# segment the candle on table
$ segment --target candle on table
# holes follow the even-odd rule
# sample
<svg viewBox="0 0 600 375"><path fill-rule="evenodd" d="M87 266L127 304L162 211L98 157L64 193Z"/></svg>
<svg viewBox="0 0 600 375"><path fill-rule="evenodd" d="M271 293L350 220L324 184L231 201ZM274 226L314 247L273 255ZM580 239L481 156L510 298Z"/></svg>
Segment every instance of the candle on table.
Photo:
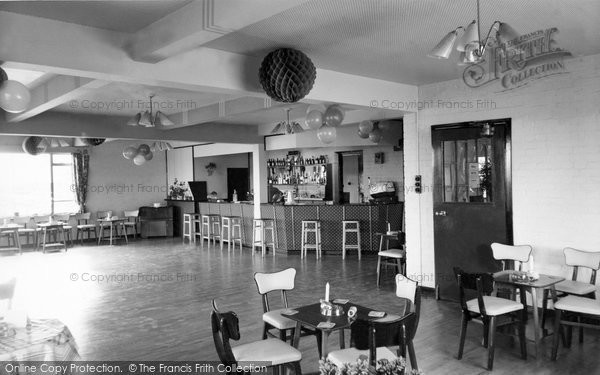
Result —
<svg viewBox="0 0 600 375"><path fill-rule="evenodd" d="M330 289L330 285L327 281L326 285L325 294L325 301L327 302L329 301Z"/></svg>

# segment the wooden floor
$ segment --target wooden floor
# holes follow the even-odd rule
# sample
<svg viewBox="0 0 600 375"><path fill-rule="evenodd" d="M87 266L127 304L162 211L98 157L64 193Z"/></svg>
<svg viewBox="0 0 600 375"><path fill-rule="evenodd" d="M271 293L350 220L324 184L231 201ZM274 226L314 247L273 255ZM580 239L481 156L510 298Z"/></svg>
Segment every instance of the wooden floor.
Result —
<svg viewBox="0 0 600 375"><path fill-rule="evenodd" d="M392 269L385 276L381 289L376 289L375 276L376 257L368 256L359 262L354 254L342 261L340 256L325 256L318 262L312 254L302 261L298 255L280 255L263 258L247 250L231 252L182 244L176 239L132 241L128 246L77 246L64 253L37 253L27 252L21 255L0 254L0 280L16 275L18 282L13 308L29 311L31 316L59 318L69 326L78 344L81 356L88 360L216 360L209 320L211 299L216 297L223 310L234 310L239 314L242 337L240 343L260 339L262 305L253 280L253 272L279 270L289 267L297 268L296 289L288 295L291 305L314 303L323 296L325 282L331 282L331 296L350 299L359 304L391 312L400 309L401 305L395 296ZM426 292L415 346L420 368L427 374L485 374L486 350L479 345L481 329L474 323L466 342L464 359L456 360L460 318L458 304L438 301ZM508 337L499 339L493 374L600 374L600 334L587 330L584 347L575 342L571 349L560 348L558 362L549 362L550 340L546 340L543 359L533 358L533 342L528 345L530 356L527 361L520 360L518 347ZM318 372L317 352L314 337L301 338L300 347L303 354L302 366L304 374ZM330 347L337 345L338 335L332 335Z"/></svg>

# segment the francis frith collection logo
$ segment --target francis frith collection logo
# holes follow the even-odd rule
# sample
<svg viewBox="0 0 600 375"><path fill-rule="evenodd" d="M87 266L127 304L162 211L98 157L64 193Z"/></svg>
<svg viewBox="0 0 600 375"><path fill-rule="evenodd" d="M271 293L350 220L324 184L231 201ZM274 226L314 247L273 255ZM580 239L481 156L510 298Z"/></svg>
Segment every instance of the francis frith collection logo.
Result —
<svg viewBox="0 0 600 375"><path fill-rule="evenodd" d="M570 57L572 53L558 47L554 37L558 32L556 27L544 30L540 30L523 35L504 44L491 46L485 60L479 63L470 65L464 70L463 79L467 86L475 88L494 82L498 82L504 90L509 90L524 86L534 80L558 74L566 73L564 61L566 57Z"/></svg>

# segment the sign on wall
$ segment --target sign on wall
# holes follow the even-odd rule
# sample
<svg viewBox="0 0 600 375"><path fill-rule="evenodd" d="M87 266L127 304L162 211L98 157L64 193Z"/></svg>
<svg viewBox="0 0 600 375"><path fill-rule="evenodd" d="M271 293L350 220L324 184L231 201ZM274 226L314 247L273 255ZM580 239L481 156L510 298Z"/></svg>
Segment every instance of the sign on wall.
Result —
<svg viewBox="0 0 600 375"><path fill-rule="evenodd" d="M571 56L570 52L558 47L554 38L558 31L556 27L525 34L506 43L488 48L488 53L485 60L479 63L470 65L463 71L463 80L467 86L475 88L488 84L496 82L505 90L509 90L521 87L535 80L548 77L553 75L567 73L565 66L564 59Z"/></svg>

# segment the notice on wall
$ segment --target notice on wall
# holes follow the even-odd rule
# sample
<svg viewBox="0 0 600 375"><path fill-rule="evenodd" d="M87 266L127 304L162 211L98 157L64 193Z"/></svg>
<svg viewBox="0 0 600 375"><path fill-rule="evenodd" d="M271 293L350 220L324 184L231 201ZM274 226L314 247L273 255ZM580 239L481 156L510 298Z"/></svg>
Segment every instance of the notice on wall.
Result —
<svg viewBox="0 0 600 375"><path fill-rule="evenodd" d="M479 163L468 163L468 174L469 188L470 190L474 189L478 189L480 187L479 168Z"/></svg>

